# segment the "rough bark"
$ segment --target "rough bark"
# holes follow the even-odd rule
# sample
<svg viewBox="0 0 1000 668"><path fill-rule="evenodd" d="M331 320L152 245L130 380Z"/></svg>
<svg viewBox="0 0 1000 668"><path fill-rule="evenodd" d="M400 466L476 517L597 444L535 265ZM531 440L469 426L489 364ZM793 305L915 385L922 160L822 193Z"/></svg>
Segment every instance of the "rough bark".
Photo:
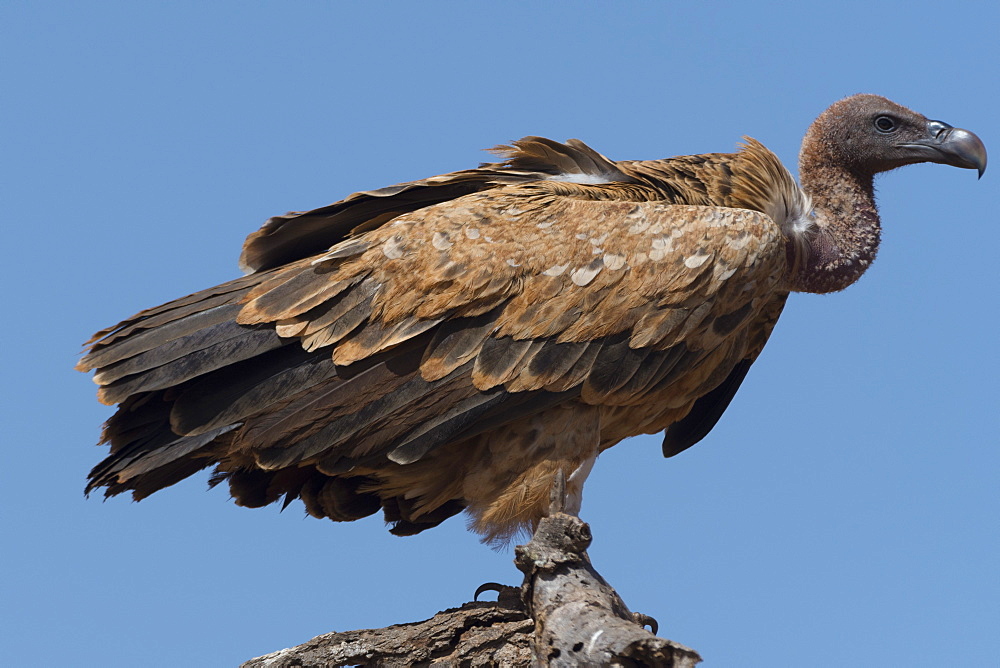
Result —
<svg viewBox="0 0 1000 668"><path fill-rule="evenodd" d="M425 621L376 629L324 634L298 646L244 662L243 668L266 668L364 666L383 668L410 666L601 666L691 668L701 660L694 650L656 636L642 626L656 624L651 618L632 613L610 585L595 571L585 551L591 542L590 527L574 516L558 512L543 520L529 544L516 547L516 564L525 576L521 589L485 584L480 590L495 589L500 593L497 602L472 602L441 612Z"/></svg>
<svg viewBox="0 0 1000 668"><path fill-rule="evenodd" d="M632 613L615 591L594 569L585 551L592 541L589 526L576 517L560 512L544 519L530 542L516 548L516 564L525 575L522 594L534 623L532 646L535 665L562 666L651 666L659 668L691 668L701 660L696 652L682 645L658 637L642 627L650 623L655 630L656 622L649 617Z"/></svg>
<svg viewBox="0 0 1000 668"><path fill-rule="evenodd" d="M301 645L253 659L243 664L242 668L266 668L364 666L383 668L400 668L412 666L531 666L530 642L533 624L522 609L505 607L496 602L469 602L458 608L446 610L423 622L395 625L384 628L324 634Z"/></svg>

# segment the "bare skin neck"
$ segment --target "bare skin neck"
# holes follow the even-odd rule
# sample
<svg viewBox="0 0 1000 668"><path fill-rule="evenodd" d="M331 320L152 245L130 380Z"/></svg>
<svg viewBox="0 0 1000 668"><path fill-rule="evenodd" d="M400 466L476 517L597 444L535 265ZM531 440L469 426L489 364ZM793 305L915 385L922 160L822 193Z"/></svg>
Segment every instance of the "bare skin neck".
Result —
<svg viewBox="0 0 1000 668"><path fill-rule="evenodd" d="M857 281L875 258L880 242L880 221L874 198L873 175L850 169L832 155L830 150L814 137L807 135L800 158L800 177L802 188L812 199L815 215L815 225L808 233L809 253L801 269L792 280L792 291L825 293L842 290Z"/></svg>

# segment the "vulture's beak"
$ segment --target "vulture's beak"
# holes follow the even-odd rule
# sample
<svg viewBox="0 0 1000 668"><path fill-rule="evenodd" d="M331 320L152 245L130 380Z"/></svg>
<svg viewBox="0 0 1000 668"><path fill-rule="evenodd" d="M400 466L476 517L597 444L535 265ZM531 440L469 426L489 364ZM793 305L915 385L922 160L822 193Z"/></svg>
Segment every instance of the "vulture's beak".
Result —
<svg viewBox="0 0 1000 668"><path fill-rule="evenodd" d="M980 179L987 165L987 151L982 141L972 132L959 128L955 128L943 122L931 120L927 122L927 138L902 144L907 148L918 149L927 161L964 168L977 169Z"/></svg>

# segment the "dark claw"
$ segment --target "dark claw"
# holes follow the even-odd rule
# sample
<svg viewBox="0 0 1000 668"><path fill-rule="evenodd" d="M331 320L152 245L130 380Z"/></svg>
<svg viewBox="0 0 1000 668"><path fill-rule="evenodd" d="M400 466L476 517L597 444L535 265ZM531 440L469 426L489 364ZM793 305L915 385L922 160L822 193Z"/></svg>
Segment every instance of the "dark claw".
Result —
<svg viewBox="0 0 1000 668"><path fill-rule="evenodd" d="M510 588L509 586L493 582L488 582L479 586L476 590L474 596L474 601L478 601L478 596L487 591L494 591L500 594L506 589Z"/></svg>
<svg viewBox="0 0 1000 668"><path fill-rule="evenodd" d="M525 604L522 598L522 592L520 588L493 582L489 582L481 585L476 591L474 597L474 601L478 601L478 597L483 593L487 591L496 591L498 595L496 602L497 607L525 611Z"/></svg>
<svg viewBox="0 0 1000 668"><path fill-rule="evenodd" d="M635 622L641 626L650 628L653 635L658 634L658 623L656 619L648 615L641 613L633 613L633 618Z"/></svg>

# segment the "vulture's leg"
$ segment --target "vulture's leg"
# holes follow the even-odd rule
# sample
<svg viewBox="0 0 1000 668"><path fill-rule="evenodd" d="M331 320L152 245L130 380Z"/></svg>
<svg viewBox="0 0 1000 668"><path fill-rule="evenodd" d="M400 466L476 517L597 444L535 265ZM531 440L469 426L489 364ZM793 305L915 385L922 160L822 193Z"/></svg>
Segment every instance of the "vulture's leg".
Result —
<svg viewBox="0 0 1000 668"><path fill-rule="evenodd" d="M582 504L583 486L593 467L597 457L596 453L582 462L563 482L564 489L562 507L562 512L578 517ZM563 480L563 470L558 475L558 480Z"/></svg>
<svg viewBox="0 0 1000 668"><path fill-rule="evenodd" d="M583 486L593 467L597 457L595 448L594 454L586 459L566 476L566 468L560 468L555 475L550 493L550 503L547 514L551 516L557 513L563 513L578 517L581 508ZM474 602L482 594L488 591L494 591L498 593L498 603L502 605L513 600L521 601L522 588L494 582L486 582L477 588L474 595ZM642 624L642 620L636 622Z"/></svg>

